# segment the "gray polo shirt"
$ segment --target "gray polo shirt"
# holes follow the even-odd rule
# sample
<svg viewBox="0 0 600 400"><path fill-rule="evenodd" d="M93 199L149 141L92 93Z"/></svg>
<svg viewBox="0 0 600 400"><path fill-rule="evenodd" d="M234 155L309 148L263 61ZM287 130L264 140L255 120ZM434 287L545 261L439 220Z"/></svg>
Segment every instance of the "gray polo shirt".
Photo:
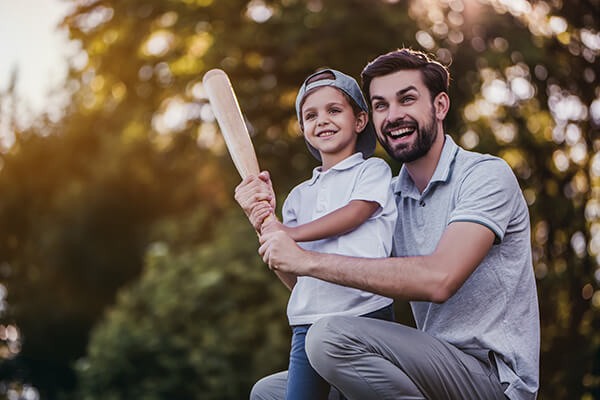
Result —
<svg viewBox="0 0 600 400"><path fill-rule="evenodd" d="M441 156L431 181L421 195L404 166L392 183L399 212L395 232L392 252L394 256L415 256L432 254L447 225L457 221L468 221L484 225L494 232L496 240L488 254L459 290L443 304L424 302L410 302L418 328L467 352L482 356L491 351L496 361L501 382L508 383L505 393L510 399L535 399L539 384L540 327L536 287L532 264L529 216L527 206L515 176L508 164L500 158L468 151L457 146L447 134Z"/></svg>

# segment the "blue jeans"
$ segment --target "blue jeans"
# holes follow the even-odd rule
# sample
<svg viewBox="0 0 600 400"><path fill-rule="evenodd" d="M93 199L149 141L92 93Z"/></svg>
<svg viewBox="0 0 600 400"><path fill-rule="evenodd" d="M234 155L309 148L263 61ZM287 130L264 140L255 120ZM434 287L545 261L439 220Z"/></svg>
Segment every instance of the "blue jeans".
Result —
<svg viewBox="0 0 600 400"><path fill-rule="evenodd" d="M292 327L292 339L286 391L286 400L312 400L327 399L330 389L329 383L324 379L313 369L308 360L305 349L305 341L306 335L311 325L297 325ZM393 303L388 306L376 311L363 315L363 317L367 317L391 321L394 321Z"/></svg>

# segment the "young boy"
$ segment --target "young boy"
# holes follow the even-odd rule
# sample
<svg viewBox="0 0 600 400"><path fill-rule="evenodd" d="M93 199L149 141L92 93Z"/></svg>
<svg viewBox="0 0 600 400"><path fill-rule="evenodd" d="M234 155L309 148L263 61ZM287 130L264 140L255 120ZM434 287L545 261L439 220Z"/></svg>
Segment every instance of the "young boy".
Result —
<svg viewBox="0 0 600 400"><path fill-rule="evenodd" d="M386 162L378 158L366 158L372 155L376 144L375 132L368 120L368 108L357 82L339 71L328 69L309 76L300 88L296 101L297 116L309 150L323 165L314 169L312 178L295 187L290 193L283 206L283 225L272 218L261 227L262 234L277 229L286 231L302 248L324 253L331 253L361 257L389 257L397 211L390 187L391 171ZM310 365L305 350L305 337L310 325L323 316L338 315L364 316L389 320L393 319L392 299L355 289L337 285L309 277L299 276L293 284L287 311L293 333L287 382L286 399L327 399L330 386ZM274 210L264 202L254 208L250 219L256 228Z"/></svg>

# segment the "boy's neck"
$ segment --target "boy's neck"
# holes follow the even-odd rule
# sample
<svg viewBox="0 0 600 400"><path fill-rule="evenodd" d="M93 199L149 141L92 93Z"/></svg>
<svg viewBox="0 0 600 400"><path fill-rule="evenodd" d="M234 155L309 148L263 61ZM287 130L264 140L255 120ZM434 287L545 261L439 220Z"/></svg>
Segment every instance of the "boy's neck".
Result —
<svg viewBox="0 0 600 400"><path fill-rule="evenodd" d="M325 172L334 166L346 159L356 154L356 152L352 152L352 153L345 155L341 156L337 156L327 155L321 153L322 164L320 168L321 172Z"/></svg>

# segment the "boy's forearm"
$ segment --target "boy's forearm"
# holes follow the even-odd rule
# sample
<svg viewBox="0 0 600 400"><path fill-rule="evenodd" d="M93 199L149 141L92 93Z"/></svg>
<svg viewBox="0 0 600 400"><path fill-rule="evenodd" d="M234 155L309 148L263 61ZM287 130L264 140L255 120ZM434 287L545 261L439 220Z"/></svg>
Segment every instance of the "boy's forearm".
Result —
<svg viewBox="0 0 600 400"><path fill-rule="evenodd" d="M349 204L311 222L294 227L289 229L288 234L297 242L310 241L319 240L344 234L353 230L363 223L379 208L379 204L375 202L359 200L352 200Z"/></svg>

